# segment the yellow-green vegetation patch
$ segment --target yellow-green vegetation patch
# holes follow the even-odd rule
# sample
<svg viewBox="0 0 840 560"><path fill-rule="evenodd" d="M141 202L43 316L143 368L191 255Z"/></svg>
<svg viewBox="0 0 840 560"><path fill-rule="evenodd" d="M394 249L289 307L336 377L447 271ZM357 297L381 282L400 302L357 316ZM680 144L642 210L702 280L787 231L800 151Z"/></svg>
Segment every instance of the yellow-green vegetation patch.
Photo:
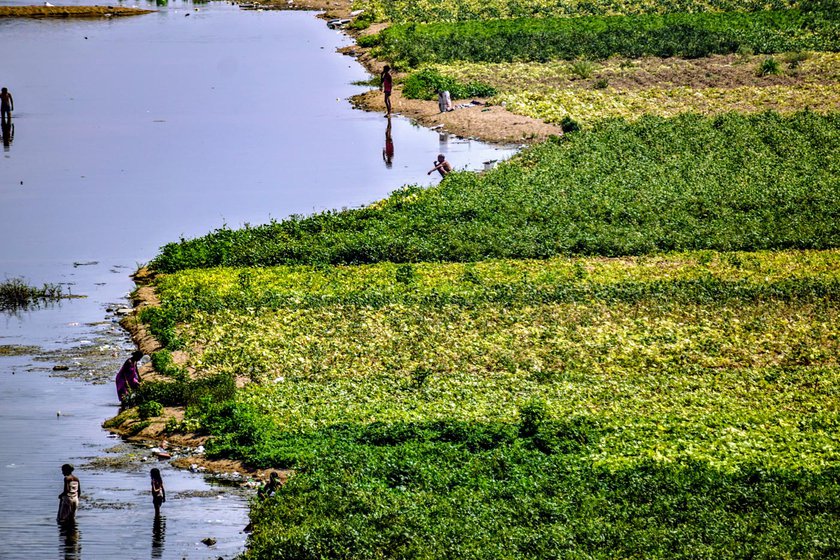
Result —
<svg viewBox="0 0 840 560"><path fill-rule="evenodd" d="M819 112L836 111L840 104L840 84L830 85L780 86L694 89L689 87L667 88L654 88L632 91L618 91L608 87L604 89L551 89L498 95L494 100L505 105L512 112L536 118L552 123L561 123L566 117L582 123L590 123L607 118L624 118L632 121L644 115L654 115L668 117L686 113L696 113L711 115L727 112L753 113L771 110L784 114L809 109Z"/></svg>
<svg viewBox="0 0 840 560"><path fill-rule="evenodd" d="M840 82L840 53L808 52L785 53L771 56L779 63L779 74L761 76L759 70L768 55L717 55L696 59L646 57L638 59L630 59L615 57L601 61L580 60L572 61L485 63L464 62L432 65L433 69L460 82L478 82L487 83L503 93L515 93L523 90L534 91L568 88L591 89L597 80L606 80L611 86L622 90L643 89L656 86L691 87L698 89L705 87L724 87L821 84L828 85Z"/></svg>
<svg viewBox="0 0 840 560"><path fill-rule="evenodd" d="M193 399L186 420L214 434L207 451L263 467L291 467L298 472L275 497L255 502L248 558L292 558L341 555L379 559L399 550L404 558L463 557L492 558L503 542L510 558L584 556L599 557L692 558L705 551L720 558L737 543L752 552L805 551L801 556L819 558L833 538L840 511L827 505L840 496L837 474L840 455L840 251L726 252L705 251L620 258L565 258L457 263L376 264L360 266L291 266L189 270L161 276L155 283L164 310L177 318L177 337L190 354L190 363L206 380L247 376L253 380L230 399ZM732 532L758 536L745 543ZM673 517L678 512L682 519L674 534ZM613 534L606 544L596 535Z"/></svg>
<svg viewBox="0 0 840 560"><path fill-rule="evenodd" d="M398 23L409 22L427 22L521 17L647 14L658 14L674 12L733 11L748 11L791 8L800 5L796 0L679 0L675 1L653 0L598 0L583 2L575 0L420 0L354 0L353 8L366 10L376 20L385 20Z"/></svg>

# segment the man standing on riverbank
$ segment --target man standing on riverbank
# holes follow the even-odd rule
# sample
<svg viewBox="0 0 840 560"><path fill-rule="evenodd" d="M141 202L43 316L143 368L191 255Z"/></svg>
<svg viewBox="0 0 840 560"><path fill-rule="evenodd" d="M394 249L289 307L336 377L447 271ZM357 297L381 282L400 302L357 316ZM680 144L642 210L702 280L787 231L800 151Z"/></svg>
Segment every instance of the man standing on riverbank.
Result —
<svg viewBox="0 0 840 560"><path fill-rule="evenodd" d="M11 113L14 109L14 102L11 94L5 86L0 89L0 119L4 122L8 119L10 122L11 118Z"/></svg>

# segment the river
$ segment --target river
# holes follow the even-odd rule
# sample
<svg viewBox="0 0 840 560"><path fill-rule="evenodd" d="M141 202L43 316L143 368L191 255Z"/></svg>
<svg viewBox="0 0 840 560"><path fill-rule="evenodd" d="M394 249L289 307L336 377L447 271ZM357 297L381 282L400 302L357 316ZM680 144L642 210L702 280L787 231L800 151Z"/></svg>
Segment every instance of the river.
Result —
<svg viewBox="0 0 840 560"><path fill-rule="evenodd" d="M262 223L290 215L367 204L404 184L437 182L425 174L439 151L458 168L481 169L484 161L508 157L512 151L429 131L396 116L392 121L393 162L384 162L387 118L351 109L347 98L365 88L354 84L369 77L353 59L334 53L350 41L310 13L244 11L231 4L171 2L164 7L137 1L158 11L144 16L95 20L0 20L0 81L15 97L14 130L6 134L0 156L0 280L21 277L32 284L57 283L83 298L0 317L0 559L232 558L244 549L248 491L156 461L146 446L127 446L100 428L102 422L116 413L118 404L110 379L133 346L108 310L124 304L133 287L128 274L153 257L162 244L222 227ZM54 521L61 481L60 464L74 463L84 496L76 529L61 532ZM148 490L148 471L152 464L162 469L168 495L161 522L155 523Z"/></svg>

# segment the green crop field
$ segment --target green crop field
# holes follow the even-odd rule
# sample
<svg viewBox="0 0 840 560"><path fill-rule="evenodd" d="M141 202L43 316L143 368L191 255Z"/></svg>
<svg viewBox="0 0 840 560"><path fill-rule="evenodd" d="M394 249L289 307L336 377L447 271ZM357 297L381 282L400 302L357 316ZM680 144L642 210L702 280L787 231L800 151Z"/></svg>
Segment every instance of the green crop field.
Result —
<svg viewBox="0 0 840 560"><path fill-rule="evenodd" d="M777 53L802 50L840 51L840 12L832 11L804 12L797 10L750 12L738 12L597 17L559 18L530 18L442 23L393 25L376 34L360 38L359 45L375 47L375 55L392 61L402 68L410 68L426 63L445 63L454 61L487 62L545 61L583 57L601 60L615 55L633 58L651 56L692 58L749 50L756 53Z"/></svg>
<svg viewBox="0 0 840 560"><path fill-rule="evenodd" d="M161 307L144 313L167 317L191 366L208 379L248 376L252 381L227 401L209 397L190 406L187 418L215 436L209 454L242 459L253 466L294 468L296 473L276 498L254 504L255 529L246 558L262 558L617 557L679 558L747 556L817 558L832 554L839 535L837 464L840 454L840 316L840 253L833 251L717 253L703 252L616 259L499 260L474 263L185 270L156 280Z"/></svg>

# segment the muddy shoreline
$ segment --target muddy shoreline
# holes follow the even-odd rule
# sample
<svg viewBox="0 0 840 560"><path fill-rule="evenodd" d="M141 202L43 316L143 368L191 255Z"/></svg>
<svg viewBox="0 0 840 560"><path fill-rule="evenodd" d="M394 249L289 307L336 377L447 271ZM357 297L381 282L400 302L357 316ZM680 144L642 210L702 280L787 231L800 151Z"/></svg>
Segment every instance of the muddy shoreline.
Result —
<svg viewBox="0 0 840 560"><path fill-rule="evenodd" d="M133 16L151 13L155 11L136 8L109 6L0 6L0 17L53 18L89 18Z"/></svg>

